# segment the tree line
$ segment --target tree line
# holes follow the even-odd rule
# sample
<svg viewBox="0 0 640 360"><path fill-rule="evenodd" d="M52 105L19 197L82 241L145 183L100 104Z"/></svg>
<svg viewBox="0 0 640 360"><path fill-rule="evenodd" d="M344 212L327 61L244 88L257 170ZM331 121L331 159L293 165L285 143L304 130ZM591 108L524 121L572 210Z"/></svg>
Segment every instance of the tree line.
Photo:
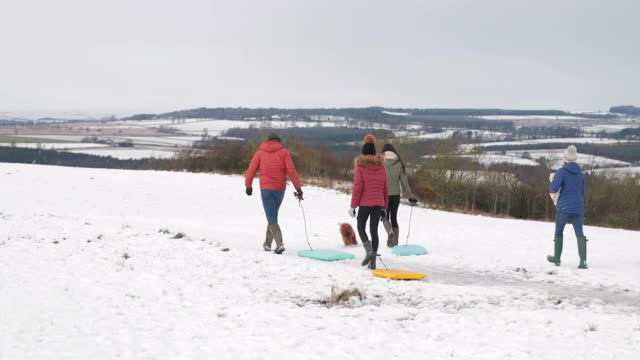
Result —
<svg viewBox="0 0 640 360"><path fill-rule="evenodd" d="M119 169L146 170L173 170L173 164L171 159L131 159L127 160L119 159L109 156L101 156L86 154L66 152L49 149L39 149L5 146L0 146L0 162L9 163L20 163L50 165L77 167Z"/></svg>
<svg viewBox="0 0 640 360"><path fill-rule="evenodd" d="M614 106L610 108L610 112L612 113L616 113L635 116L640 116L640 107L632 106L626 105L628 106Z"/></svg>

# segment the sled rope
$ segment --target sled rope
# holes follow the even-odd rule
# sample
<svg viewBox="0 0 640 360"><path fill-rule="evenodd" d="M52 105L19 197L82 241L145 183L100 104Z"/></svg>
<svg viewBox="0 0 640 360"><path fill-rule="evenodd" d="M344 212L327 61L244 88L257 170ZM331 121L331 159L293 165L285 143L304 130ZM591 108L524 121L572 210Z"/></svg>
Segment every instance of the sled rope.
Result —
<svg viewBox="0 0 640 360"><path fill-rule="evenodd" d="M304 225L305 233L306 240L311 251L313 249L310 243L307 230L306 218L304 210L304 207L302 206L302 202L299 198L298 201L300 209L301 207L302 212Z"/></svg>
<svg viewBox="0 0 640 360"><path fill-rule="evenodd" d="M385 263L383 262L382 257L378 254L376 254L376 255L382 264L385 268L387 270L389 270Z"/></svg>
<svg viewBox="0 0 640 360"><path fill-rule="evenodd" d="M409 237L410 237L411 223L413 210L413 206L411 206L409 222L408 227L407 235L405 243L405 247L408 243Z"/></svg>

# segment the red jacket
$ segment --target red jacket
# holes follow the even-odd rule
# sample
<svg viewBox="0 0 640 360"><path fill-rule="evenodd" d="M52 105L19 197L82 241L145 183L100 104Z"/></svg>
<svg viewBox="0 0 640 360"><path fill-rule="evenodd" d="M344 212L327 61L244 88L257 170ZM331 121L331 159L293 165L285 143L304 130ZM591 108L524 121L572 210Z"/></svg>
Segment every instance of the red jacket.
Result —
<svg viewBox="0 0 640 360"><path fill-rule="evenodd" d="M287 173L296 189L300 189L301 185L294 165L288 151L284 149L278 141L271 140L261 144L258 150L253 157L245 176L245 186L250 188L257 171L260 170L260 188L263 190L271 190L284 191L286 188L286 181Z"/></svg>
<svg viewBox="0 0 640 360"><path fill-rule="evenodd" d="M365 156L361 155L356 158L355 163L353 191L351 201L351 207L354 208L361 206L380 206L388 210L388 189L386 173L384 165L384 158L380 156L367 155Z"/></svg>

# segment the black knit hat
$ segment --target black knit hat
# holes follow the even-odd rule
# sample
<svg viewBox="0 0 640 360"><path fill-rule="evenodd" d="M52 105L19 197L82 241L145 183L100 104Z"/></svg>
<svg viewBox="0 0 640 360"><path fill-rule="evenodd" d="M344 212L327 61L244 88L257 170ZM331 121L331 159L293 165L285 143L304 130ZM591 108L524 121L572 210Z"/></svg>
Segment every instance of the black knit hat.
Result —
<svg viewBox="0 0 640 360"><path fill-rule="evenodd" d="M280 142L281 140L280 136L278 134L274 133L270 133L268 136L268 140L274 140Z"/></svg>
<svg viewBox="0 0 640 360"><path fill-rule="evenodd" d="M375 141L375 137L369 134L364 137L365 144L363 145L362 152L363 155L376 155Z"/></svg>

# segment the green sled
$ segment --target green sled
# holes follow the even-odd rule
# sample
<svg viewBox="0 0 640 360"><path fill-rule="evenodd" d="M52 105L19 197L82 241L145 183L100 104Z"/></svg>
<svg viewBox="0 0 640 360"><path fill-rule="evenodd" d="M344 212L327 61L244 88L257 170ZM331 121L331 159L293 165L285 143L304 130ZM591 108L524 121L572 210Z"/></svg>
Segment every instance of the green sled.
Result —
<svg viewBox="0 0 640 360"><path fill-rule="evenodd" d="M301 250L298 252L298 256L317 260L326 261L335 261L339 260L352 259L356 257L352 254L337 250L327 249L314 249L312 250Z"/></svg>

